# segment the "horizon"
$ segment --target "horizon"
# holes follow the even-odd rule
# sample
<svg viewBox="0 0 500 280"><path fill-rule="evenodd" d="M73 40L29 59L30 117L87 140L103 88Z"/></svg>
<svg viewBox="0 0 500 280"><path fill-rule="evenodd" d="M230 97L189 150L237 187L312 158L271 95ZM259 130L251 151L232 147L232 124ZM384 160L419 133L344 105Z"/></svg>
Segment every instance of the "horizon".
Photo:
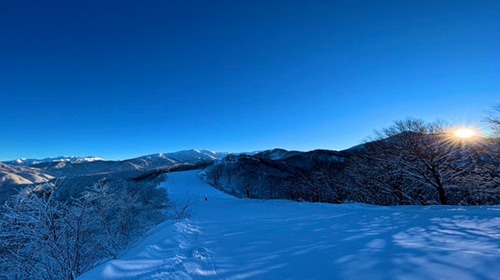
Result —
<svg viewBox="0 0 500 280"><path fill-rule="evenodd" d="M106 161L122 161L136 158L140 157L156 155L163 154L168 154L180 152L193 151L207 151L217 153L239 154L248 153L256 153L271 150L278 149L282 149L284 148L274 147L276 148L271 148L263 150L245 151L217 151L209 149L197 149L195 148L182 150L158 152L131 157L115 159L110 159L101 157L98 155L87 155L83 156L79 155L65 155L51 156L43 158L39 158L19 157L14 159L6 160L0 160L0 162L10 162L18 160L43 160L63 158L70 158L74 157L79 158L94 158ZM291 151L306 152L315 150L319 149L305 150L291 150L285 149L283 150ZM341 150L334 150L337 151L343 151Z"/></svg>
<svg viewBox="0 0 500 280"><path fill-rule="evenodd" d="M202 1L175 3L154 0L143 3L115 1L56 1L48 3L35 1L2 3L0 11L0 31L4 40L0 47L0 105L0 124L3 128L0 152L0 161L28 158L42 159L64 155L90 155L111 160L120 160L169 151L209 148L214 151L236 153L281 148L288 150L307 151L318 149L343 150L363 143L375 130L390 126L395 121L413 117L427 121L444 120L452 126L484 128L483 119L495 104L500 104L500 51L500 38L498 34L500 1L395 1L375 2L367 0L353 1L255 1L244 3L225 0L207 3Z"/></svg>
<svg viewBox="0 0 500 280"><path fill-rule="evenodd" d="M97 160L110 161L123 161L137 158L142 157L158 155L163 154L171 154L181 152L196 151L217 153L238 154L251 154L274 150L278 149L285 150L289 152L308 152L318 150L343 151L351 149L357 146L362 145L369 142L376 141L376 139L364 139L366 140L355 145L342 149L337 150L331 149L325 149L319 148L307 150L286 149L279 147L274 147L261 150L257 150L235 151L218 151L211 149L199 149L195 148L172 151L168 151L156 152L148 154L143 154L125 158L114 158L116 159L105 158L98 155L63 155L51 156L43 158L39 158L19 157L14 159L6 160L0 160L0 162L6 163L18 160L45 160L63 158L93 158ZM462 139L466 138L467 139L473 137L488 138L493 137L488 135L483 132L476 135L477 132L463 132L464 129L468 131L468 128L458 127L450 127L444 135L452 133L454 137L462 138ZM473 133L473 135L469 135L469 133ZM466 133L466 136L461 134Z"/></svg>

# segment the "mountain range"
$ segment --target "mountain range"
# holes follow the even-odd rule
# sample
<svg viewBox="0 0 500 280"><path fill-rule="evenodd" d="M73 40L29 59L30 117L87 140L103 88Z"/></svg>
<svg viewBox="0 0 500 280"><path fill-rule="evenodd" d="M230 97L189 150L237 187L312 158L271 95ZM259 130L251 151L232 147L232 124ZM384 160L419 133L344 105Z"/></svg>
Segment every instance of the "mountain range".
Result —
<svg viewBox="0 0 500 280"><path fill-rule="evenodd" d="M4 162L4 163L12 165L27 166L31 166L40 164L45 163L58 162L80 163L85 162L91 162L93 161L104 160L101 158L90 156L86 157L70 156L62 156L60 157L53 157L41 159L20 158L15 160L7 161Z"/></svg>
<svg viewBox="0 0 500 280"><path fill-rule="evenodd" d="M89 183L90 180L82 177L92 177L92 180L97 180L98 177L139 177L156 170L166 170L177 166L188 165L194 165L206 162L211 162L226 157L229 153L192 149L169 153L158 153L125 160L117 161L105 160L101 158L92 156L82 157L73 156L67 157L68 156L39 159L34 159L22 158L0 163L0 188L1 192L0 197L4 197L14 193L16 189L24 187L47 183L62 178L75 184L77 181Z"/></svg>
<svg viewBox="0 0 500 280"><path fill-rule="evenodd" d="M365 143L343 151L315 150L305 152L274 149L251 153L236 154L193 149L169 153L158 153L120 161L110 161L95 157L63 157L43 159L20 159L3 163L0 167L0 197L16 188L56 181L57 185L74 190L83 190L101 180L114 181L117 185L156 179L159 175L176 170L204 169L205 180L216 188L239 197L267 199L287 199L303 201L336 203L357 202L384 205L414 205L443 204L472 205L498 204L500 200L500 155L498 139L479 139L474 142L449 145L442 141L443 135L427 135L416 133L403 133L387 138Z"/></svg>

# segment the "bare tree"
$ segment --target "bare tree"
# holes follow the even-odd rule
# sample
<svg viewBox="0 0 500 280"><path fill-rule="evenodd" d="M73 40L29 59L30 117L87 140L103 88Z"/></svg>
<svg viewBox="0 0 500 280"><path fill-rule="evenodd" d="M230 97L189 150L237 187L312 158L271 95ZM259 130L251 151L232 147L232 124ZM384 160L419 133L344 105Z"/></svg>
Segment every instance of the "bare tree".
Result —
<svg viewBox="0 0 500 280"><path fill-rule="evenodd" d="M434 190L439 203L445 205L449 203L447 192L447 188L456 185L457 181L466 173L472 161L465 159L470 156L467 145L463 143L458 144L452 141L446 126L441 122L427 123L418 119L408 119L401 121L396 121L392 127L386 128L378 132L379 137L378 141L382 142L384 146L388 148L387 153L383 154L381 160L394 163L397 171L407 179L411 180L413 186L417 186L424 191L429 189Z"/></svg>
<svg viewBox="0 0 500 280"><path fill-rule="evenodd" d="M421 192L419 192L414 183L407 179L398 162L393 160L389 160L394 154L394 150L383 141L372 142L366 143L351 156L345 169L343 175L343 181L349 186L348 200L353 201L381 205L404 205L409 204L414 205L426 203Z"/></svg>
<svg viewBox="0 0 500 280"><path fill-rule="evenodd" d="M396 121L393 126L376 132L377 138L373 141L361 145L352 151L341 179L346 186L346 200L382 205L417 204L455 204L474 205L497 204L500 196L500 180L498 164L500 162L498 138L486 138L477 137L468 140L456 138L446 125L440 122L428 123L418 119L408 119L401 121Z"/></svg>
<svg viewBox="0 0 500 280"><path fill-rule="evenodd" d="M498 104L494 106L490 112L489 116L485 119L487 123L489 123L493 132L493 133L496 137L500 137L500 104Z"/></svg>

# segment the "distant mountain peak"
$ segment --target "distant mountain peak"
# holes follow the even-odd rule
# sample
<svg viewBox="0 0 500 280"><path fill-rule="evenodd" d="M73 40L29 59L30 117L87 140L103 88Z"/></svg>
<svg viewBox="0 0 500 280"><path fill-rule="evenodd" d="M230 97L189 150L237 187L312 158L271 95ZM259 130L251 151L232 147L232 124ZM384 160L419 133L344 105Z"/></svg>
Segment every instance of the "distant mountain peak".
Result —
<svg viewBox="0 0 500 280"><path fill-rule="evenodd" d="M206 160L215 160L223 158L230 153L224 152L216 152L207 150L191 149L188 150L183 150L175 152L165 153L161 153L153 154L137 158L135 159L144 159L149 158L151 159L156 158L161 159L168 160L172 162L196 162ZM130 160L135 160L134 158Z"/></svg>
<svg viewBox="0 0 500 280"><path fill-rule="evenodd" d="M79 163L86 162L101 161L105 159L93 156L80 157L78 156L62 156L60 157L52 157L41 159L24 158L20 158L15 160L4 162L13 165L26 166L30 166L39 164L44 163L63 162L70 163Z"/></svg>
<svg viewBox="0 0 500 280"><path fill-rule="evenodd" d="M112 166L118 162L124 162L132 165L136 169L155 168L185 163L194 164L210 161L218 160L223 158L230 154L226 152L220 152L198 149L191 149L174 152L166 153L157 153L120 161L108 161ZM101 158L93 156L80 157L78 156L62 156L60 157L52 157L41 159L20 158L15 160L3 162L13 166L25 166L38 167L47 169L65 169L69 168L77 170L93 170L99 166L92 163L99 161L104 164L107 162ZM86 164L91 164L91 168ZM80 164L86 163L85 166ZM77 169L76 165L80 166Z"/></svg>

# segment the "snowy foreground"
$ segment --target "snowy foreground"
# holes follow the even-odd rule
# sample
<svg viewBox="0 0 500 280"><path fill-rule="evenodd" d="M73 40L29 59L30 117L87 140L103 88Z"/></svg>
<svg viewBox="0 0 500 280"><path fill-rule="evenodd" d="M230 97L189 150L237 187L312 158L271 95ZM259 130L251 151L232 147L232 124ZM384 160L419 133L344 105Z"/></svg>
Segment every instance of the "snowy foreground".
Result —
<svg viewBox="0 0 500 280"><path fill-rule="evenodd" d="M362 205L338 205L240 199L221 193L200 180L195 171L169 173L169 180L163 186L168 188L171 199L180 203L190 198L193 202L191 219L179 222L169 221L158 226L150 235L119 259L107 262L84 275L79 279L417 279L500 279L500 207L382 207Z"/></svg>

